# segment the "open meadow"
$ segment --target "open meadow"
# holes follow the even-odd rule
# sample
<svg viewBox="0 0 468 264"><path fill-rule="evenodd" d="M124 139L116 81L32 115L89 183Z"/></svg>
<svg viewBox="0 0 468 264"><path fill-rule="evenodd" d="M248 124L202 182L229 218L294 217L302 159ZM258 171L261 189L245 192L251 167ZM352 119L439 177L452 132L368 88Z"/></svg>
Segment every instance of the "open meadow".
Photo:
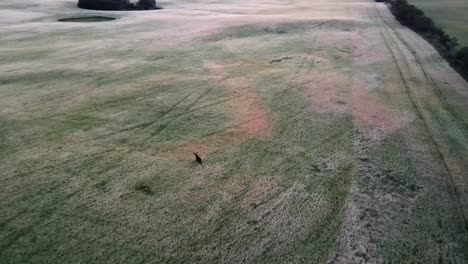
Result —
<svg viewBox="0 0 468 264"><path fill-rule="evenodd" d="M433 19L436 24L440 26L452 37L456 37L462 46L468 46L468 0L443 0L445 1L437 0L409 0L409 2L424 11L427 16Z"/></svg>
<svg viewBox="0 0 468 264"><path fill-rule="evenodd" d="M396 21L383 3L353 0L255 0L160 0L163 11L106 12L77 9L75 0L1 0L0 5L0 263L437 263L468 263L468 85L425 40ZM84 22L60 22L56 20L93 16ZM195 150L203 156L204 169L193 160ZM102 22L102 15L117 19Z"/></svg>

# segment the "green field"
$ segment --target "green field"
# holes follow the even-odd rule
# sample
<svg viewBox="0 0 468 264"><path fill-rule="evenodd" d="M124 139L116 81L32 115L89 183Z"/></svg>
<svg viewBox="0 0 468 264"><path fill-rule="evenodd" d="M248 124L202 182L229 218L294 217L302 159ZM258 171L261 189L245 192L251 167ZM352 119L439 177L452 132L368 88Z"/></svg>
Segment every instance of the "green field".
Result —
<svg viewBox="0 0 468 264"><path fill-rule="evenodd" d="M170 0L158 1L164 10L133 12L97 12L77 9L74 0L1 0L0 9L0 263L405 263L468 263L468 253L468 85L424 39L397 23L385 5L370 1L293 1ZM200 151L205 167L196 164L193 153ZM110 22L99 17L116 17Z"/></svg>
<svg viewBox="0 0 468 264"><path fill-rule="evenodd" d="M460 45L464 46L468 46L468 0L409 0L409 2L413 4L425 12L427 16L433 19L435 23L443 28L450 36L455 37L459 40Z"/></svg>

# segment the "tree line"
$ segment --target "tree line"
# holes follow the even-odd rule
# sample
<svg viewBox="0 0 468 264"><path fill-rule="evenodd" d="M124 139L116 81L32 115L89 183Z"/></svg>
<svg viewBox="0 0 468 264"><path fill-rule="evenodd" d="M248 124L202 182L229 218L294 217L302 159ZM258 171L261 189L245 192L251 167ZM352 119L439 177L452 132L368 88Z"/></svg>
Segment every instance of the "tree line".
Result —
<svg viewBox="0 0 468 264"><path fill-rule="evenodd" d="M98 10L116 11L129 10L149 10L158 9L157 5L155 0L140 0L136 3L133 3L128 0L78 0L78 7L85 9Z"/></svg>
<svg viewBox="0 0 468 264"><path fill-rule="evenodd" d="M448 35L440 27L436 26L433 20L425 15L423 11L413 5L409 4L406 0L374 0L377 2L385 2L389 4L390 10L398 21L402 24L410 28L422 36L435 47L438 51L450 64L457 71L468 81L468 47L463 47L459 46L457 39Z"/></svg>

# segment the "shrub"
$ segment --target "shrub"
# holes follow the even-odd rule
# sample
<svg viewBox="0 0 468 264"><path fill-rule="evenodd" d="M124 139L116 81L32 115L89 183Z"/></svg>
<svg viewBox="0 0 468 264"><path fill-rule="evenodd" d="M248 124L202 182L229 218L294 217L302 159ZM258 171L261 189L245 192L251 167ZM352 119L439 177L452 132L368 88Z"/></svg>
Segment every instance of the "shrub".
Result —
<svg viewBox="0 0 468 264"><path fill-rule="evenodd" d="M79 0L78 3L78 7L86 9L99 10L125 10L132 9L133 5L134 4L131 4L129 0Z"/></svg>
<svg viewBox="0 0 468 264"><path fill-rule="evenodd" d="M468 47L464 47L458 51L455 56L455 58L459 67L460 67L463 72L461 73L468 76Z"/></svg>
<svg viewBox="0 0 468 264"><path fill-rule="evenodd" d="M136 5L132 3L128 0L78 0L78 7L86 9L99 10L117 11L122 10L148 10L157 9L156 2L155 0L139 0Z"/></svg>
<svg viewBox="0 0 468 264"><path fill-rule="evenodd" d="M157 9L156 2L155 0L139 0L136 6L138 9L143 10L150 10Z"/></svg>

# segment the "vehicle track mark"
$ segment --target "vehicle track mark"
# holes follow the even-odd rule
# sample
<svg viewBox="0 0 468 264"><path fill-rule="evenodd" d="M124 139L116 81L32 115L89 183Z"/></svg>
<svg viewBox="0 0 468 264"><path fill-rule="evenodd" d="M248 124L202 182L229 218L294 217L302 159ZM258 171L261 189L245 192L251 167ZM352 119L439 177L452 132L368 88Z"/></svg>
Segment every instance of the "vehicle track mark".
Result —
<svg viewBox="0 0 468 264"><path fill-rule="evenodd" d="M447 174L449 176L451 188L455 196L455 200L457 201L458 213L463 223L463 232L466 233L468 227L466 217L463 210L461 196L457 188L456 187L454 177L449 167L445 157L441 150L440 145L435 138L427 121L422 113L422 111L414 98L410 85L405 77L400 65L397 60L396 55L390 44L388 39L382 31L381 28L385 28L385 30L389 30L384 26L379 28L384 41L392 56L397 69L400 76L403 82L405 90L412 105L419 119L423 122L425 129L428 133L429 137L435 148ZM392 45L397 49L403 59L404 55L400 49L397 44ZM383 19L378 12L378 16L381 21L383 21ZM378 11L374 3L374 8Z"/></svg>
<svg viewBox="0 0 468 264"><path fill-rule="evenodd" d="M434 89L440 100L442 104L452 116L456 120L462 123L467 131L468 127L468 124L465 119L461 116L459 112L454 109L450 103L448 103L447 99L442 93L441 89L432 77L428 72L422 61L422 60L418 54L406 40L401 36L399 32L392 28L385 19L381 16L380 12L376 6L374 5L376 12L381 20L385 25L387 30L391 30L393 33L404 45L412 54L417 64L421 70L425 77L427 81Z"/></svg>
<svg viewBox="0 0 468 264"><path fill-rule="evenodd" d="M192 107L198 103L202 98L214 89L215 88L206 88L204 92L199 95L191 104L184 108L184 110L171 119L168 123L163 125L152 133L150 135L142 144L143 145L150 141L150 140L164 131L172 124L189 111L190 111ZM150 125L143 128L145 129L149 128L152 124ZM157 122L157 121L153 123L153 124Z"/></svg>

